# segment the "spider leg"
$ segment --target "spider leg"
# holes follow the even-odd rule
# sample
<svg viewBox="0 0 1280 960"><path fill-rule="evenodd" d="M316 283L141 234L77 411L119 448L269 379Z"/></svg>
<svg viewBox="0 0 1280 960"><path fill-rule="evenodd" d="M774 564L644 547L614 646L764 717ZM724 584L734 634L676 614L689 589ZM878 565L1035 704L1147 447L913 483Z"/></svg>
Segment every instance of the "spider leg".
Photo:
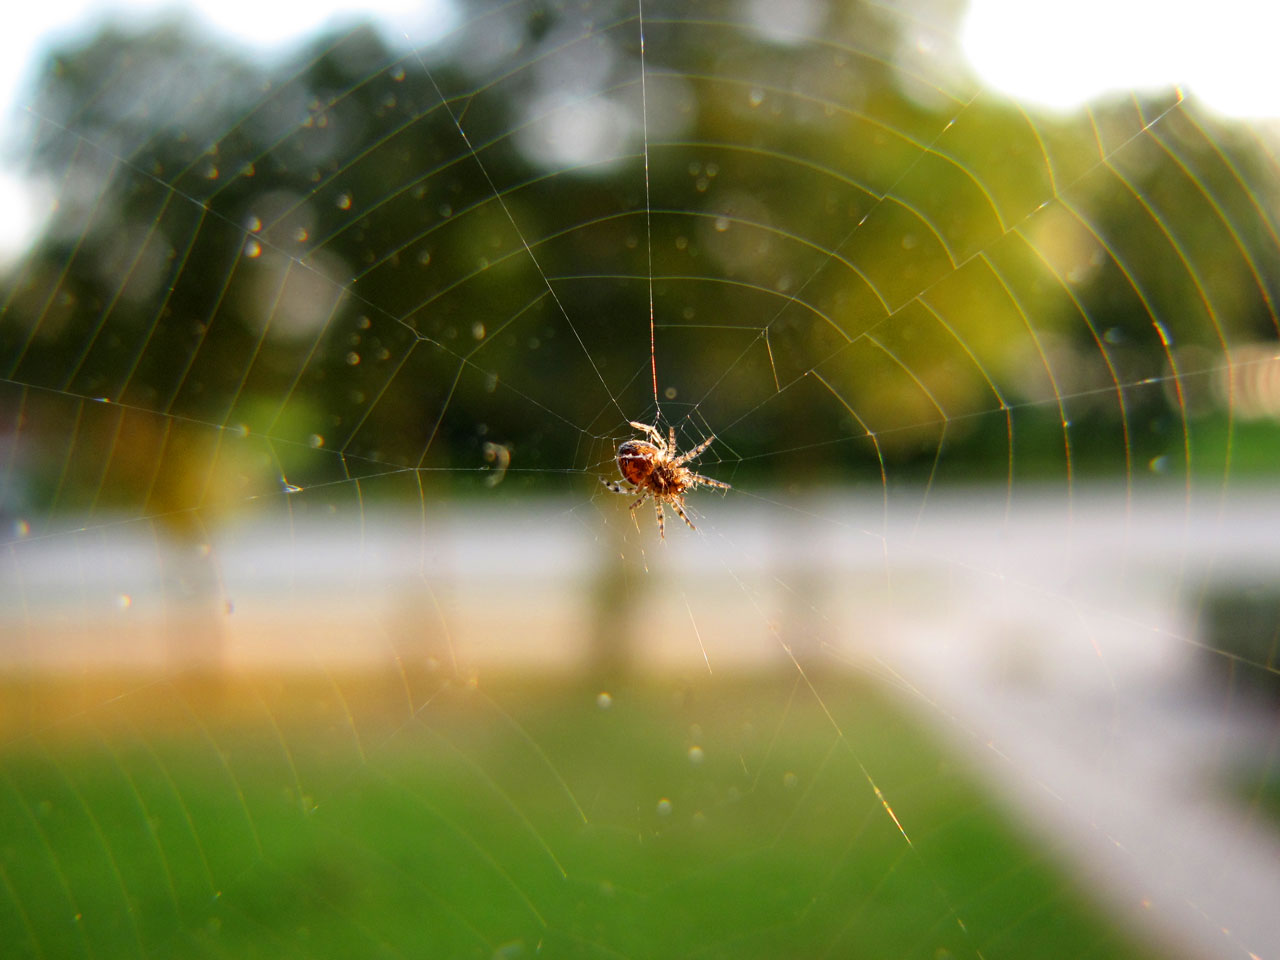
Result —
<svg viewBox="0 0 1280 960"><path fill-rule="evenodd" d="M694 485L705 485L714 488L724 490L733 489L730 484L697 474L691 474L690 479Z"/></svg>
<svg viewBox="0 0 1280 960"><path fill-rule="evenodd" d="M622 494L630 494L634 492L634 490L628 490L615 481L611 481L601 477L601 482L606 488L615 493Z"/></svg>
<svg viewBox="0 0 1280 960"><path fill-rule="evenodd" d="M629 424L634 428L643 431L652 438L657 446L665 452L669 449L667 442L662 436L655 426L643 424L633 421ZM674 429L672 429L672 444L674 444Z"/></svg>
<svg viewBox="0 0 1280 960"><path fill-rule="evenodd" d="M639 534L640 531L638 519L636 511L644 502L648 493L642 495L630 505L629 509L631 517Z"/></svg>
<svg viewBox="0 0 1280 960"><path fill-rule="evenodd" d="M664 513L661 499L654 498L661 541L665 541L665 526Z"/></svg>
<svg viewBox="0 0 1280 960"><path fill-rule="evenodd" d="M706 439L696 447L677 457L672 462L672 466L680 466L687 462L695 459L711 445L715 438L711 437Z"/></svg>
<svg viewBox="0 0 1280 960"><path fill-rule="evenodd" d="M681 517L691 530L696 530L697 529L687 515L683 508L682 503L678 500L672 500L671 503L677 514Z"/></svg>
<svg viewBox="0 0 1280 960"><path fill-rule="evenodd" d="M677 450L676 441L676 437L674 425L670 425L669 428L668 451L673 452Z"/></svg>

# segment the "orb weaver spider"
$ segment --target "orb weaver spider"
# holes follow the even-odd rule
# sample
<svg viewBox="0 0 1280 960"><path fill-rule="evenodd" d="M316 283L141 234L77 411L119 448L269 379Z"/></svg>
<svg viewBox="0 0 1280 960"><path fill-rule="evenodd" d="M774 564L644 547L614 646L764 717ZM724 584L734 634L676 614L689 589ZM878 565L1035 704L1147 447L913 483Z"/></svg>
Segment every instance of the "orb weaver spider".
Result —
<svg viewBox="0 0 1280 960"><path fill-rule="evenodd" d="M617 482L601 478L603 484L613 492L630 495L638 491L640 495L630 506L630 512L638 531L639 527L636 511L648 498L654 500L660 537L665 542L665 522L663 504L669 504L692 530L697 529L684 510L684 494L700 485L723 490L733 489L730 484L697 474L683 465L695 459L709 447L715 438L710 436L685 453L677 452L674 426L670 427L667 437L663 437L657 427L632 421L630 426L643 432L649 439L632 438L625 441L617 448L616 459L624 481L632 486L628 489Z"/></svg>

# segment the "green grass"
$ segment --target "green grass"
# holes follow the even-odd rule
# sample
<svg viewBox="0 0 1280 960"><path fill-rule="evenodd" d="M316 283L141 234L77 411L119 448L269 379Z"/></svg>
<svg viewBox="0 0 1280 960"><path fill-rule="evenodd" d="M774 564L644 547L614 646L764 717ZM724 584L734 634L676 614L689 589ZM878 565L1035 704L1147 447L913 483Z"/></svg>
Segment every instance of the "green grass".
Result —
<svg viewBox="0 0 1280 960"><path fill-rule="evenodd" d="M14 683L1 692L10 708L0 763L0 951L8 957L723 957L1026 958L1143 956L1141 949L1084 903L1078 890L1008 825L1007 818L915 726L866 685L830 676L818 683L821 702L793 671L779 676L620 684L606 710L581 682L446 684L424 677L261 680L202 693L158 683L119 696ZM908 844L875 788L911 838Z"/></svg>

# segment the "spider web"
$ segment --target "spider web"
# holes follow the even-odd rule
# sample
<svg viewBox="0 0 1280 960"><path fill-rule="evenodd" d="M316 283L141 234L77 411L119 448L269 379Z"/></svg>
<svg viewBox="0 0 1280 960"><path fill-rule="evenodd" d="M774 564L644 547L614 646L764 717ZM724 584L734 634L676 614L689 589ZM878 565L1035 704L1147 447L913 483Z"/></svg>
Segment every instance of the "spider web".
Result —
<svg viewBox="0 0 1280 960"><path fill-rule="evenodd" d="M283 61L258 63L196 39L183 21L106 29L56 54L22 110L24 163L55 198L42 234L5 275L0 326L0 657L0 939L20 956L257 955L527 956L1270 956L1276 949L1276 549L1276 161L1267 129L1217 119L1180 91L1117 98L1068 115L1044 115L978 87L961 61L948 5L792 5L783 21L756 5L468 3L443 39L350 24L320 34ZM734 488L692 492L660 542L652 514L603 489L632 421L674 428L681 452L714 437L695 469Z"/></svg>

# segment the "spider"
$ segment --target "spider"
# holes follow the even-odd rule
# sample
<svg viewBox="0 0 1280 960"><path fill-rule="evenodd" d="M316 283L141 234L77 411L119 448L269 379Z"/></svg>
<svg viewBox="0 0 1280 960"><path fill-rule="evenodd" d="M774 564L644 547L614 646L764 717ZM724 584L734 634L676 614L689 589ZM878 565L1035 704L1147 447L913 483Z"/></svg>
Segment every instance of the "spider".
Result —
<svg viewBox="0 0 1280 960"><path fill-rule="evenodd" d="M623 442L617 449L617 462L624 480L631 485L631 490L618 483L601 478L603 484L615 493L630 494L639 491L641 495L630 506L631 517L639 530L636 511L648 497L655 502L660 538L665 541L664 502L670 505L691 529L697 529L684 511L684 493L699 486L707 486L723 490L731 489L731 485L695 473L683 465L695 459L711 445L715 437L705 439L695 447L681 455L677 452L674 426L669 429L668 437L664 438L655 426L630 421L630 426L645 433L652 440L630 439Z"/></svg>

